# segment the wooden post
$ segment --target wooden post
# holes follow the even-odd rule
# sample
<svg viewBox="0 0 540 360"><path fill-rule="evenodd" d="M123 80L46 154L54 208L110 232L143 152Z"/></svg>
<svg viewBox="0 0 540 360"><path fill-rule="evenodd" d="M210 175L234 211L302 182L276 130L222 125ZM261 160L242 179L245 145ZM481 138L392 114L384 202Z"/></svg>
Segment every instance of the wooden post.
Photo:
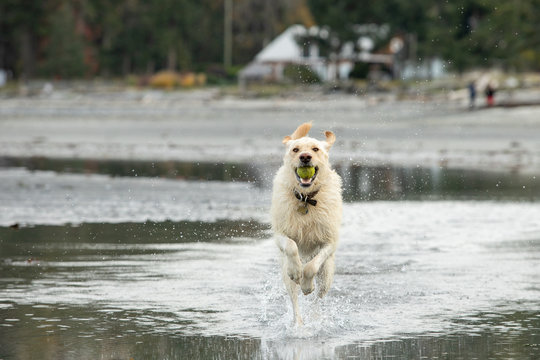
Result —
<svg viewBox="0 0 540 360"><path fill-rule="evenodd" d="M232 25L233 5L232 0L224 0L224 57L223 64L226 70L232 65Z"/></svg>

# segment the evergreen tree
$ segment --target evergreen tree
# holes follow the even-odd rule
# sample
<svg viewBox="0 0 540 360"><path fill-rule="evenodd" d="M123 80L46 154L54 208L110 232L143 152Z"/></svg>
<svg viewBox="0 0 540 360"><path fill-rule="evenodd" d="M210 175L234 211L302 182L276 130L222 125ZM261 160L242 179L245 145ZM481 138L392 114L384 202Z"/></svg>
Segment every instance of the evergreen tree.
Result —
<svg viewBox="0 0 540 360"><path fill-rule="evenodd" d="M84 54L84 39L77 32L73 14L73 9L68 1L61 4L59 8L50 15L50 24L48 36L46 42L44 54L45 59L41 67L43 75L64 78L82 77L85 73Z"/></svg>

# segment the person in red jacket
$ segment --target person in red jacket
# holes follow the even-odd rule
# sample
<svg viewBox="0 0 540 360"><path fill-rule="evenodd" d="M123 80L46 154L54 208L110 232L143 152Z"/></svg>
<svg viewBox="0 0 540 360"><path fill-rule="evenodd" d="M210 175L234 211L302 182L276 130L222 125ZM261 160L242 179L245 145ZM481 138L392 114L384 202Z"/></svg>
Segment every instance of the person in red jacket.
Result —
<svg viewBox="0 0 540 360"><path fill-rule="evenodd" d="M494 87L490 84L488 84L485 90L485 93L487 102L487 106L490 107L494 105L494 99L495 91Z"/></svg>

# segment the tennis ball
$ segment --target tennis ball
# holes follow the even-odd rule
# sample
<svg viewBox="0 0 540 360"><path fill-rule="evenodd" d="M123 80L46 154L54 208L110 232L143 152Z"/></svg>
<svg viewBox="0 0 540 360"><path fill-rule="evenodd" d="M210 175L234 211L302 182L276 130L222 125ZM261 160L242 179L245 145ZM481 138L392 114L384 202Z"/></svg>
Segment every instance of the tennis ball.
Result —
<svg viewBox="0 0 540 360"><path fill-rule="evenodd" d="M314 176L315 172L315 168L312 166L307 166L303 167L298 167L296 171L299 177L304 179L308 179Z"/></svg>

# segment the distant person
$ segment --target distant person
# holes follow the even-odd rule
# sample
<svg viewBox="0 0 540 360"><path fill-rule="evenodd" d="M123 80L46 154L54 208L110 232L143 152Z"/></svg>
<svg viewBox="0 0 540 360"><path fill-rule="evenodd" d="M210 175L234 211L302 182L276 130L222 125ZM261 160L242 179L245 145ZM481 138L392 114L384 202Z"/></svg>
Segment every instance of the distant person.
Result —
<svg viewBox="0 0 540 360"><path fill-rule="evenodd" d="M488 84L485 90L485 93L487 102L487 106L490 107L494 105L494 99L495 91L494 87L490 84Z"/></svg>
<svg viewBox="0 0 540 360"><path fill-rule="evenodd" d="M475 82L473 81L471 81L468 86L470 103L469 102L469 106L471 109L475 107L476 93L476 89Z"/></svg>

